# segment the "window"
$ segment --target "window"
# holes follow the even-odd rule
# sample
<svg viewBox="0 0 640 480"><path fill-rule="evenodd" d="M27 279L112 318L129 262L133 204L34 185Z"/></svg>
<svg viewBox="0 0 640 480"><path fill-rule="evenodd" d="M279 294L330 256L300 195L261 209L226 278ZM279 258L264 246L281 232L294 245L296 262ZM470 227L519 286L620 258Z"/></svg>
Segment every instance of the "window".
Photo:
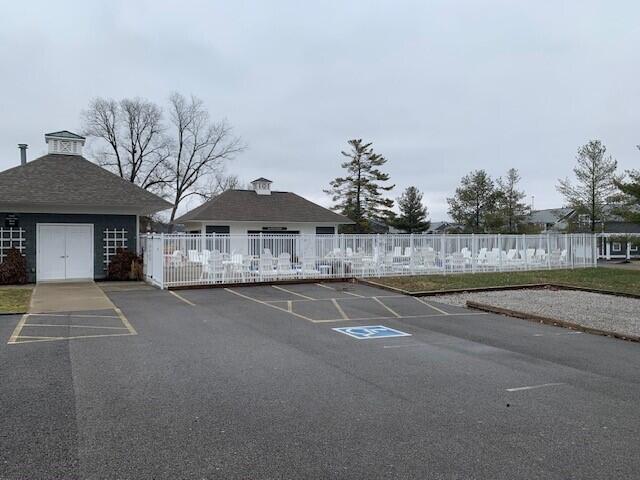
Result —
<svg viewBox="0 0 640 480"><path fill-rule="evenodd" d="M632 244L630 248L630 251L634 251L634 252L638 251L638 245L636 244Z"/></svg>
<svg viewBox="0 0 640 480"><path fill-rule="evenodd" d="M316 234L319 235L323 235L328 234L326 235L331 235L335 234L335 227L331 226L330 227L324 226L317 226L316 229Z"/></svg>
<svg viewBox="0 0 640 480"><path fill-rule="evenodd" d="M230 234L230 228L229 226L207 225L206 228L206 233L209 234Z"/></svg>
<svg viewBox="0 0 640 480"><path fill-rule="evenodd" d="M612 251L620 251L622 250L622 246L620 242L613 242L612 245Z"/></svg>

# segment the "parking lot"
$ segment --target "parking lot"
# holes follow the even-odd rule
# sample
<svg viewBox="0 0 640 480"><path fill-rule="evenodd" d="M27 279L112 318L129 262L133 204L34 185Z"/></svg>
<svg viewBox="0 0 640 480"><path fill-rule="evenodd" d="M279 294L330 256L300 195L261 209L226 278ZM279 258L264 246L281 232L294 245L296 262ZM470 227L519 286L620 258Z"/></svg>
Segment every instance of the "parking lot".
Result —
<svg viewBox="0 0 640 480"><path fill-rule="evenodd" d="M106 294L138 335L69 339L8 344L22 317L0 318L0 351L3 416L0 437L0 478L156 479L161 478L545 478L635 478L640 465L640 348L634 343L565 330L400 295L359 284L329 283L163 291L147 288L108 288Z"/></svg>

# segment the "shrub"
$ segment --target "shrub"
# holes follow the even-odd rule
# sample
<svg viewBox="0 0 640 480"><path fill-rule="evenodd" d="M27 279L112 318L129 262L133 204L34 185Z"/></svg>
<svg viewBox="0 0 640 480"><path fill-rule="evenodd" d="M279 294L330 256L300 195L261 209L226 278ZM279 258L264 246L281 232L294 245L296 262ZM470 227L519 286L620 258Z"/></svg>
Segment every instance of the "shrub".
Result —
<svg viewBox="0 0 640 480"><path fill-rule="evenodd" d="M0 284L6 285L13 284L23 284L27 283L27 273L26 258L15 248L11 248L7 254L4 260L0 265Z"/></svg>
<svg viewBox="0 0 640 480"><path fill-rule="evenodd" d="M142 269L141 262L141 258L134 253L127 250L118 249L115 255L111 258L108 270L108 280L139 280Z"/></svg>

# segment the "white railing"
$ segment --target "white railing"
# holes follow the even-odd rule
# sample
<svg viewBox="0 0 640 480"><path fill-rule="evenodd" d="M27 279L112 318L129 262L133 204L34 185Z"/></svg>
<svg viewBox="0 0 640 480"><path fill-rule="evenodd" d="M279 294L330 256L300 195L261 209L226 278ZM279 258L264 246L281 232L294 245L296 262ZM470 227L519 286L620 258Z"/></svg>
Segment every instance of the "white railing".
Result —
<svg viewBox="0 0 640 480"><path fill-rule="evenodd" d="M302 279L354 278L408 275L445 274L591 267L597 264L597 237L589 234L491 235L394 235L304 235L270 234L245 235L197 234L150 234L141 236L141 247L144 258L144 271L147 281L162 288L182 286L265 282Z"/></svg>

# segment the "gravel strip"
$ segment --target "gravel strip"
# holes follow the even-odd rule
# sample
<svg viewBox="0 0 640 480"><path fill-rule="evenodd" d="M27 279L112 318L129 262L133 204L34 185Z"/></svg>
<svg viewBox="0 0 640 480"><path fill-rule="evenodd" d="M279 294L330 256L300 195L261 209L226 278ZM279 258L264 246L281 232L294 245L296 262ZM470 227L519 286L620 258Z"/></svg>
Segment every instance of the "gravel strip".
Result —
<svg viewBox="0 0 640 480"><path fill-rule="evenodd" d="M433 296L431 300L457 306L465 306L467 300L488 304L494 306L576 323L585 326L628 335L640 336L640 300L638 299L578 291L545 289L525 289L519 290L469 293Z"/></svg>

